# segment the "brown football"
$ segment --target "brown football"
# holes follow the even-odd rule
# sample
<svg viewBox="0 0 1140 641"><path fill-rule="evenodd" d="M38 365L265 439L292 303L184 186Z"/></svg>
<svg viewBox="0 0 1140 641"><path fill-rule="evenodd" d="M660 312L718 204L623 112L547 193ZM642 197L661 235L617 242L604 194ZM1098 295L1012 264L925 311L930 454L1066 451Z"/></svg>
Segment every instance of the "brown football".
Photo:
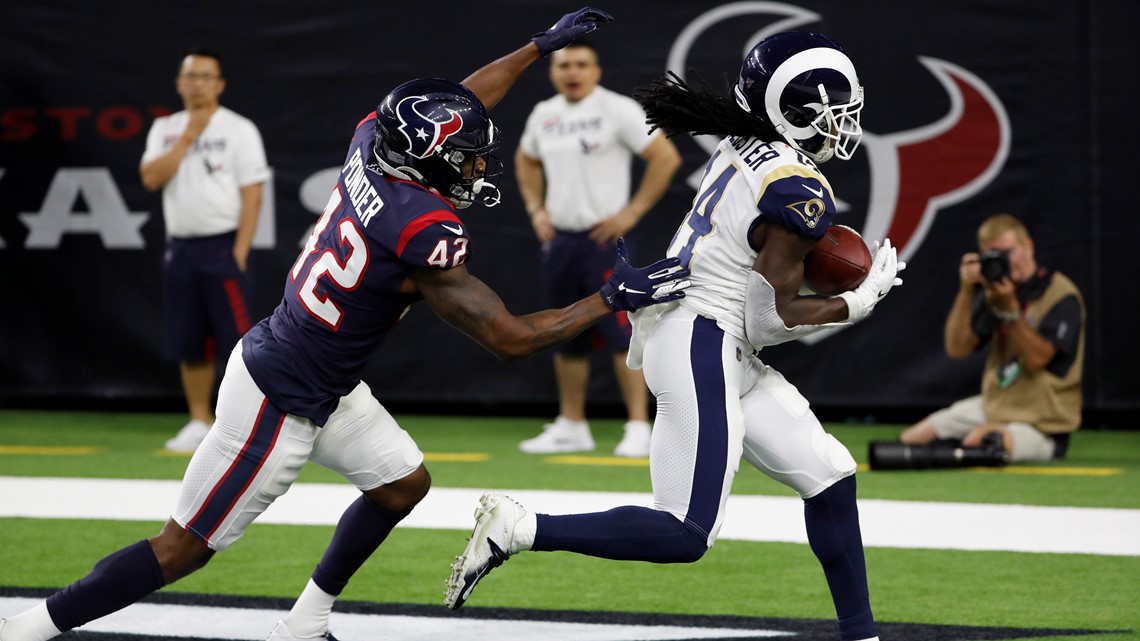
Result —
<svg viewBox="0 0 1140 641"><path fill-rule="evenodd" d="M872 263L870 252L859 233L847 226L836 225L829 228L824 235L808 253L804 260L804 284L817 294L832 296L856 288L865 278Z"/></svg>

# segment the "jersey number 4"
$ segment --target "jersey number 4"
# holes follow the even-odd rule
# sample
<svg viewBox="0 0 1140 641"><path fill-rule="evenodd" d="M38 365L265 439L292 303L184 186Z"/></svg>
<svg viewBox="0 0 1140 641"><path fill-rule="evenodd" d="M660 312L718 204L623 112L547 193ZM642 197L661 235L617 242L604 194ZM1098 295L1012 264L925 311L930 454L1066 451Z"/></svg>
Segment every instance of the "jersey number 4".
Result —
<svg viewBox="0 0 1140 641"><path fill-rule="evenodd" d="M736 174L738 170L735 165L728 165L716 178L694 201L694 205L686 220L686 224L678 230L678 236L688 226L690 233L684 245L678 254L681 266L689 269L697 242L703 237L711 233L715 227L713 216L718 205L723 196L730 181ZM706 173L716 159L717 152L709 162Z"/></svg>
<svg viewBox="0 0 1140 641"><path fill-rule="evenodd" d="M346 258L341 262L333 248L326 247L318 253L319 238L344 200L337 185L290 273L292 281L296 282L307 264L307 271L297 293L301 305L313 316L333 330L338 328L343 316L342 310L327 295L322 298L316 291L319 281L327 275L330 284L344 291L352 291L359 285L369 262L369 256L367 243L352 217L346 217L337 226L340 245L348 247ZM313 254L317 254L316 258L312 259Z"/></svg>

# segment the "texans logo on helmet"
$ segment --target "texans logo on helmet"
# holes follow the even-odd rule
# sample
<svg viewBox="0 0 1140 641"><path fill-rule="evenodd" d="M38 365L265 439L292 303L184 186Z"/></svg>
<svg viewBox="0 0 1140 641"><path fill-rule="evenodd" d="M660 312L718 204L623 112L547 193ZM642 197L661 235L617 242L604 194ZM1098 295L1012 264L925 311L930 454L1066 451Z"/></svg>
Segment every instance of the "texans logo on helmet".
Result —
<svg viewBox="0 0 1140 641"><path fill-rule="evenodd" d="M410 96L403 99L398 103L395 112L401 123L398 129L405 136L409 143L407 154L417 158L423 159L435 154L441 147L447 138L461 130L463 126L463 119L459 113L450 109L446 110L447 120L433 120L431 115L421 113L419 106L430 107L430 101L424 96Z"/></svg>

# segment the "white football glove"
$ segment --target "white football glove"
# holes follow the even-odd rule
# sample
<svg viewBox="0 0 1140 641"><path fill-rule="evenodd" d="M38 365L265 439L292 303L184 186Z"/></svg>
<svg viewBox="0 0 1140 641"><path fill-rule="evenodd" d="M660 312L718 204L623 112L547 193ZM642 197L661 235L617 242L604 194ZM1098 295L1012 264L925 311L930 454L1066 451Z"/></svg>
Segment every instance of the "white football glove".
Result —
<svg viewBox="0 0 1140 641"><path fill-rule="evenodd" d="M889 239L885 239L881 248L878 241L874 242L871 251L873 258L872 264L864 281L854 290L842 293L838 296L844 299L848 306L849 312L848 320L854 322L862 319L869 315L876 304L886 296L893 286L901 285L903 281L896 275L905 269L905 262L898 261L896 248L891 246Z"/></svg>

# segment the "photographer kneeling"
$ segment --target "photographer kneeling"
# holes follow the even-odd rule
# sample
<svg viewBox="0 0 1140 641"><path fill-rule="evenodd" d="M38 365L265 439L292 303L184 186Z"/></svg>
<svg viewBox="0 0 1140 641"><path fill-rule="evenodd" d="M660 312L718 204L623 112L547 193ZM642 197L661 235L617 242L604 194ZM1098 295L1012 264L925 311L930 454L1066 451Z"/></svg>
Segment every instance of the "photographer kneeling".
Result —
<svg viewBox="0 0 1140 641"><path fill-rule="evenodd" d="M947 440L961 440L958 459L961 465L979 464L961 456L961 449L990 453L1003 446L1005 461L1043 461L1063 458L1069 445L1069 434L1080 427L1081 379L1084 350L1084 308L1081 294L1071 280L1062 274L1037 265L1033 244L1023 223L1008 214L998 214L984 221L976 233L981 254L965 253L959 266L960 287L945 324L945 346L949 357L962 360L989 343L980 393L936 412L904 431L899 439L904 445L919 446Z"/></svg>

